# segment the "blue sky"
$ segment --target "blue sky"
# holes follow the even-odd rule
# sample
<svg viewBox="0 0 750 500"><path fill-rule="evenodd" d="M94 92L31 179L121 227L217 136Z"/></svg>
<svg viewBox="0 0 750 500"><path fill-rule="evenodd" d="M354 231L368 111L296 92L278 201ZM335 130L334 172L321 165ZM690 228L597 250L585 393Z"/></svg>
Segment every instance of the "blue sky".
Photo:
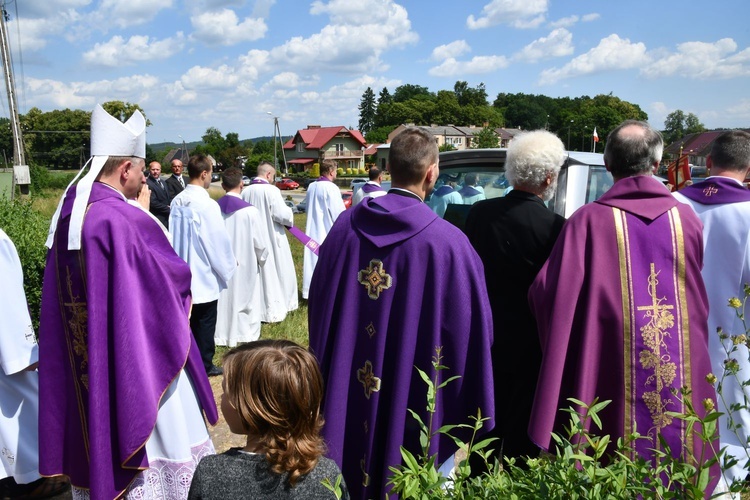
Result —
<svg viewBox="0 0 750 500"><path fill-rule="evenodd" d="M666 114L677 109L696 114L707 127L750 127L750 2L739 0L704 2L665 0L632 0L628 2L571 0L198 0L17 0L5 5L12 19L8 26L13 50L20 111L71 108L91 110L98 101L121 100L139 103L153 124L148 130L148 143L198 139L209 126L247 138L272 134L273 121L268 112L278 117L282 134L289 135L309 124L357 126L359 101L368 85L377 93L385 86L391 91L405 83L427 86L431 91L451 89L458 79L475 86L483 81L491 102L499 92L575 96L609 93L637 104L648 113L650 122L661 129ZM7 101L3 100L0 111L7 116Z"/></svg>

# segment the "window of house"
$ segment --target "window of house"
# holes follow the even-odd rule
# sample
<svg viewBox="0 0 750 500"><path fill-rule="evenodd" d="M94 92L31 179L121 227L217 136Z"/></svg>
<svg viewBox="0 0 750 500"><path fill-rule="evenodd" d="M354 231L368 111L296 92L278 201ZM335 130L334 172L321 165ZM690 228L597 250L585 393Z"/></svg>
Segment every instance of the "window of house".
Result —
<svg viewBox="0 0 750 500"><path fill-rule="evenodd" d="M335 146L335 150L337 153L341 153L344 152L344 144L342 143L336 143Z"/></svg>
<svg viewBox="0 0 750 500"><path fill-rule="evenodd" d="M305 146L304 142L298 142L296 145L296 151L299 152L304 152L305 150Z"/></svg>

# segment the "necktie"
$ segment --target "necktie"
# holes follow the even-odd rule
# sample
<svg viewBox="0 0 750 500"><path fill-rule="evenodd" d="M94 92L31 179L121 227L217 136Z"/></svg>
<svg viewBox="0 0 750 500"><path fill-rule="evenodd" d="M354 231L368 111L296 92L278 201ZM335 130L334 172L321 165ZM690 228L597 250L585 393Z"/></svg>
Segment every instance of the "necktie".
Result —
<svg viewBox="0 0 750 500"><path fill-rule="evenodd" d="M183 176L179 176L178 178L180 183L183 189L185 187L183 178L181 177Z"/></svg>

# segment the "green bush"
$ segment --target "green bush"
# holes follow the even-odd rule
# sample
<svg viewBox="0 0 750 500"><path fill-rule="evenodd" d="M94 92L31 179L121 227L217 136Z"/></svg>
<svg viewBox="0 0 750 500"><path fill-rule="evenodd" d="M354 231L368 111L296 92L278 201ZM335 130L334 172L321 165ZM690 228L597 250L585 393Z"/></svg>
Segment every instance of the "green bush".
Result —
<svg viewBox="0 0 750 500"><path fill-rule="evenodd" d="M366 168L364 167L360 167L359 170L359 175L367 175L368 172Z"/></svg>
<svg viewBox="0 0 750 500"><path fill-rule="evenodd" d="M21 261L24 277L24 287L33 323L35 330L38 329L41 300L41 295L46 256L45 244L50 222L47 218L34 211L30 201L17 198L13 200L2 198L0 202L0 226L6 233L15 245Z"/></svg>
<svg viewBox="0 0 750 500"><path fill-rule="evenodd" d="M51 172L45 167L32 163L29 167L30 171L31 185L32 192L37 193L46 189L65 189L76 174L78 172Z"/></svg>
<svg viewBox="0 0 750 500"><path fill-rule="evenodd" d="M683 420L686 432L704 443L705 456L693 458L691 450L685 450L684 458L674 459L666 442L662 440L660 450L656 450L654 464L635 453L634 441L645 438L636 432L613 443L609 436L596 436L589 428L602 428L598 413L611 402L593 402L589 405L577 400L568 400L581 410L569 409L570 419L563 435L552 434L555 448L537 458L523 458L523 468L510 458L504 465L490 459L495 438L475 441L485 419L481 414L471 418L473 424L448 425L436 430L432 428L432 419L440 389L458 377L440 380L439 372L448 368L442 365L439 347L433 362L433 379L417 368L427 387L427 410L429 418L427 425L414 411L408 410L420 426L421 453L416 455L401 447L403 465L390 468L393 474L389 483L401 498L417 498L426 500L496 498L523 500L542 499L566 499L681 498L692 499L705 498L710 480L709 470L725 453L710 448L718 434L717 425L719 414L712 408L702 420L690 405L687 390L674 395L685 403L686 414L669 413L672 417ZM436 455L429 455L430 441L438 434L449 435L457 445L456 466L450 479L440 475ZM468 458L471 454L480 457L489 472L472 476ZM450 434L456 427L474 430L470 442L464 442ZM738 493L743 486L733 483L731 490Z"/></svg>
<svg viewBox="0 0 750 500"><path fill-rule="evenodd" d="M308 171L311 178L316 178L320 177L320 165L316 161Z"/></svg>
<svg viewBox="0 0 750 500"><path fill-rule="evenodd" d="M340 167L338 168L337 169L337 176L343 176L345 173L344 168Z"/></svg>

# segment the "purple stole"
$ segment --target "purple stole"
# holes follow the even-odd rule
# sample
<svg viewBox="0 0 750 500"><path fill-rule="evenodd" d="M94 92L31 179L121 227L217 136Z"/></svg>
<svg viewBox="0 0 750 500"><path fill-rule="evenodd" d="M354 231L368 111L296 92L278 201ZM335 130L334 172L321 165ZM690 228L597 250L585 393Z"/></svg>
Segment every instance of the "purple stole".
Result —
<svg viewBox="0 0 750 500"><path fill-rule="evenodd" d="M467 185L462 188L459 192L460 195L465 198L468 197L472 197L480 194L482 193L473 187Z"/></svg>
<svg viewBox="0 0 750 500"><path fill-rule="evenodd" d="M264 179L258 178L259 177L254 177L250 182L251 185L262 184L270 184L269 182Z"/></svg>
<svg viewBox="0 0 750 500"><path fill-rule="evenodd" d="M361 189L365 194L369 194L375 192L382 191L386 191L379 185L375 184L365 183L361 188Z"/></svg>
<svg viewBox="0 0 750 500"><path fill-rule="evenodd" d="M239 210L245 208L253 206L241 198L234 196L225 195L217 201L221 210L223 214L230 215Z"/></svg>
<svg viewBox="0 0 750 500"><path fill-rule="evenodd" d="M434 191L433 195L435 196L442 197L453 192L454 192L454 190L451 186L447 185L444 185Z"/></svg>
<svg viewBox="0 0 750 500"><path fill-rule="evenodd" d="M311 238L299 228L292 226L285 226L288 231L296 238L306 247L312 251L316 256L319 254L319 250L320 244Z"/></svg>
<svg viewBox="0 0 750 500"><path fill-rule="evenodd" d="M320 176L316 181L324 181L333 182L330 179L324 176Z"/></svg>
<svg viewBox="0 0 750 500"><path fill-rule="evenodd" d="M733 179L716 176L709 178L702 182L693 184L680 190L679 193L696 202L706 205L724 204L750 201L750 191Z"/></svg>

